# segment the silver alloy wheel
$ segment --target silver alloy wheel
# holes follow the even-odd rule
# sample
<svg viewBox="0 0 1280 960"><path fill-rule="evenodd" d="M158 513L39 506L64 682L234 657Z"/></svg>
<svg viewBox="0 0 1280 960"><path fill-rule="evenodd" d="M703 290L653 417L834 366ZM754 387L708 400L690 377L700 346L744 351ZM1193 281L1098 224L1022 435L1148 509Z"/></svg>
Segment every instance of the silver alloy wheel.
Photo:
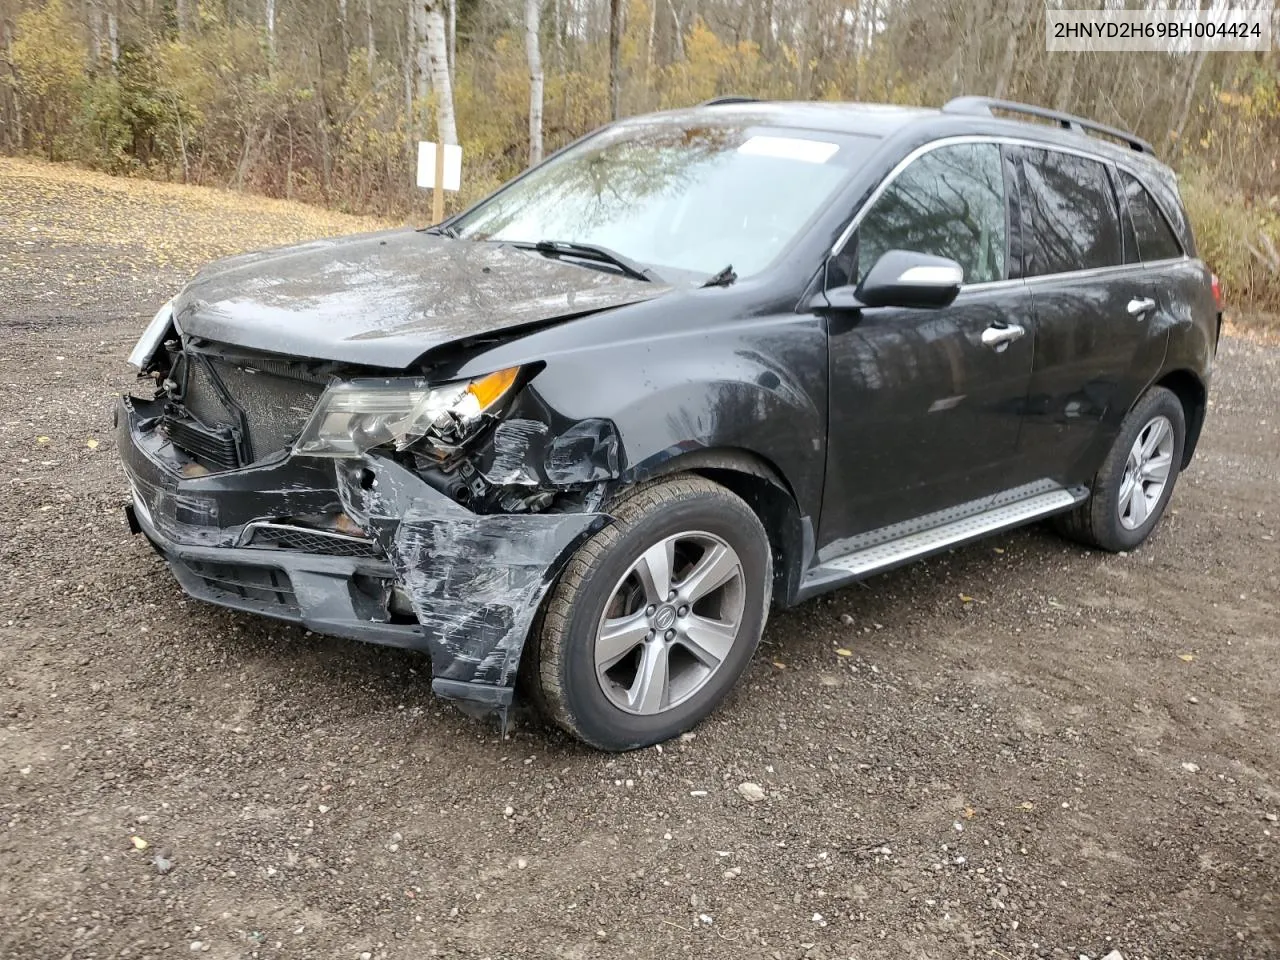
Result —
<svg viewBox="0 0 1280 960"><path fill-rule="evenodd" d="M1169 479L1175 446L1173 428L1169 419L1162 415L1152 419L1139 433L1129 454L1119 492L1118 509L1120 523L1125 529L1134 530L1145 524L1159 503Z"/></svg>
<svg viewBox="0 0 1280 960"><path fill-rule="evenodd" d="M726 660L738 636L746 601L746 587L742 564L735 550L718 536L700 530L672 535L646 549L616 584L598 626L594 652L597 680L610 701L625 712L651 716L675 707L700 691Z"/></svg>

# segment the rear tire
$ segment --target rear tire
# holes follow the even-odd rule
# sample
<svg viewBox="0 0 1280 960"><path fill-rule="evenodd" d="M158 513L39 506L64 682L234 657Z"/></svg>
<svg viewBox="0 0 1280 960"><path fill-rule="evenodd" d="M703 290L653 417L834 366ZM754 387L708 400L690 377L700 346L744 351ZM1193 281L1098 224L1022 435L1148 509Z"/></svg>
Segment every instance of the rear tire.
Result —
<svg viewBox="0 0 1280 960"><path fill-rule="evenodd" d="M1139 401L1125 418L1111 450L1095 478L1089 498L1072 511L1054 519L1059 532L1070 539L1111 552L1132 550L1142 544L1156 527L1171 497L1182 461L1186 430L1184 409L1177 396L1166 388L1152 387Z"/></svg>
<svg viewBox="0 0 1280 960"><path fill-rule="evenodd" d="M552 591L531 641L535 655L530 678L536 701L551 721L591 746L610 751L629 750L665 741L695 726L718 706L749 663L764 628L772 587L772 561L767 534L755 513L732 492L700 476L685 474L630 488L607 509L617 521L596 534L574 553Z"/></svg>

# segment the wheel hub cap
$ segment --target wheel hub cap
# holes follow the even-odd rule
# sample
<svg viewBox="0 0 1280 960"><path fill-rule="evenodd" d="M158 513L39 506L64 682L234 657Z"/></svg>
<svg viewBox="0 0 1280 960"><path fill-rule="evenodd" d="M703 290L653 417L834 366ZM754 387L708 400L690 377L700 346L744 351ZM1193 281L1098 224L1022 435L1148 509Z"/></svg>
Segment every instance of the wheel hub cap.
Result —
<svg viewBox="0 0 1280 960"><path fill-rule="evenodd" d="M658 609L653 618L652 622L655 629L664 631L669 628L675 623L677 615L675 608L669 605L664 605Z"/></svg>
<svg viewBox="0 0 1280 960"><path fill-rule="evenodd" d="M597 629L594 654L597 681L612 704L632 714L651 715L670 710L697 694L720 668L736 642L745 607L745 580L741 562L735 551L720 537L699 530L668 537L643 551L615 586Z"/></svg>
<svg viewBox="0 0 1280 960"><path fill-rule="evenodd" d="M1174 443L1174 430L1168 418L1162 415L1154 418L1140 431L1129 453L1118 497L1118 512L1121 525L1126 529L1133 530L1145 525L1158 506L1167 486L1173 465Z"/></svg>

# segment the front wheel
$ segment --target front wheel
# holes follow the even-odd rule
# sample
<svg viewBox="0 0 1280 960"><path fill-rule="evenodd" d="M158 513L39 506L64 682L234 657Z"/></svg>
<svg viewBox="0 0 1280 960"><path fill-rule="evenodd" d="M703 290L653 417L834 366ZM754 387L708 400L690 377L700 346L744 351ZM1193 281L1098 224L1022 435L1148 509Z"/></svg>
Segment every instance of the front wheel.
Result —
<svg viewBox="0 0 1280 960"><path fill-rule="evenodd" d="M742 500L723 487L695 475L682 475L631 489L609 508L616 522L593 536L571 558L548 600L536 637L535 692L550 719L572 734L597 748L616 751L643 747L672 738L701 721L719 704L745 669L761 637L771 596L772 570L769 540L757 516Z"/></svg>
<svg viewBox="0 0 1280 960"><path fill-rule="evenodd" d="M1123 421L1112 449L1095 479L1090 497L1073 511L1057 519L1058 530L1072 539L1113 552L1133 549L1146 540L1161 518L1173 491L1183 454L1186 428L1183 407L1177 396L1166 388L1153 387L1139 401Z"/></svg>

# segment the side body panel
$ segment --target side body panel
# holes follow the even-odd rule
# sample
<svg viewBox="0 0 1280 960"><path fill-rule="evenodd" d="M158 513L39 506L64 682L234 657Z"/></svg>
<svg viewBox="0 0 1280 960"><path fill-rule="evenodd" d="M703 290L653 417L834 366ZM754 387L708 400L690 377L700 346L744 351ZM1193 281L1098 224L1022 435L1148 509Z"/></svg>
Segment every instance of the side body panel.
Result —
<svg viewBox="0 0 1280 960"><path fill-rule="evenodd" d="M1106 271L1029 280L1035 311L1035 358L1021 444L1023 455L1045 476L1066 484L1091 481L1101 460L1090 453L1098 448L1108 449L1124 415L1162 368L1169 332L1168 318L1162 314L1129 315L1128 302L1149 296L1152 290L1141 266Z"/></svg>
<svg viewBox="0 0 1280 960"><path fill-rule="evenodd" d="M568 422L601 419L611 422L618 438L618 481L630 484L665 471L672 460L701 451L743 451L763 461L781 477L802 516L818 516L826 452L827 386L827 338L821 318L794 312L798 288L760 306L760 291L745 283L727 290L715 288L673 294L661 300L584 318L568 326L550 328L471 356L447 375L468 376L522 362L543 365L526 389L553 420ZM727 322L708 322L723 315Z"/></svg>
<svg viewBox="0 0 1280 960"><path fill-rule="evenodd" d="M831 410L828 468L818 542L820 558L839 553L842 539L958 504L1018 483L1023 472L1016 462L1020 420L1032 366L1032 337L1023 337L998 352L980 341L985 328L1000 324L1030 325L1030 295L1020 282L964 291L951 306L940 310L872 309L837 315L830 320Z"/></svg>

